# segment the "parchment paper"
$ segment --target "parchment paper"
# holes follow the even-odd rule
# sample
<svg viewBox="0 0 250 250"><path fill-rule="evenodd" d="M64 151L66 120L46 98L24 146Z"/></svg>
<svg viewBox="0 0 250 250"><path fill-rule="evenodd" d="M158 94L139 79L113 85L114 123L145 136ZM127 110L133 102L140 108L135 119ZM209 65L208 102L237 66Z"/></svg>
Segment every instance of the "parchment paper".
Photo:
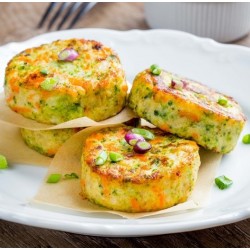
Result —
<svg viewBox="0 0 250 250"><path fill-rule="evenodd" d="M73 210L89 213L99 212L104 213L112 213L127 218L138 218L160 214L162 214L190 209L198 208L206 205L209 199L211 187L214 181L215 172L217 167L220 163L221 155L208 151L200 150L201 161L202 163L198 175L198 179L194 190L191 196L187 202L180 204L168 209L161 210L156 212L140 213L128 213L115 211L106 209L93 204L84 199L81 195L80 179L67 180L63 180L56 184L46 184L47 177L41 187L37 194L34 198L31 203L37 204L46 204L48 205L66 208ZM63 175L69 173L74 172L81 176L81 162L80 162L82 151L84 141L89 134L107 126L101 126L97 127L91 127L83 130L70 138L59 150L52 162L48 170L48 176L53 173L60 173Z"/></svg>
<svg viewBox="0 0 250 250"><path fill-rule="evenodd" d="M61 129L66 128L87 127L105 125L109 125L121 123L125 122L133 118L137 117L133 112L133 111L126 107L119 113L115 116L99 122L97 122L87 117L83 117L72 120L56 125L51 125L39 123L33 120L28 119L17 113L11 110L7 105L4 98L4 94L2 92L0 95L0 121L10 125L22 128L33 130L40 130Z"/></svg>
<svg viewBox="0 0 250 250"><path fill-rule="evenodd" d="M0 154L4 155L7 159L9 163L19 163L35 165L42 166L49 166L52 160L51 158L42 155L31 149L27 146L26 145L23 140L20 133L20 129L17 127L0 122Z"/></svg>

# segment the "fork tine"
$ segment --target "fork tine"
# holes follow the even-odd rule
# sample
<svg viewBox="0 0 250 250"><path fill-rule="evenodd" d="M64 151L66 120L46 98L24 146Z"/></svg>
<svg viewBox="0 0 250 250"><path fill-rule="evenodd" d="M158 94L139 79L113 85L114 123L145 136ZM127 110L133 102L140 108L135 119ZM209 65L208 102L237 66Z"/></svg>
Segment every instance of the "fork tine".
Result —
<svg viewBox="0 0 250 250"><path fill-rule="evenodd" d="M49 14L57 4L56 2L52 2L47 8L39 23L37 27L40 28L42 27L45 21Z"/></svg>
<svg viewBox="0 0 250 250"><path fill-rule="evenodd" d="M87 12L91 9L96 5L96 2L86 2L81 4L83 5L81 6L79 11L68 27L68 29L72 28L81 16Z"/></svg>
<svg viewBox="0 0 250 250"><path fill-rule="evenodd" d="M77 3L72 3L70 7L63 17L61 21L57 27L56 29L59 30L67 20L73 12L74 12L78 9L81 4L80 2L75 2Z"/></svg>
<svg viewBox="0 0 250 250"><path fill-rule="evenodd" d="M50 21L48 27L48 29L50 29L60 15L64 10L70 3L66 2L62 3L60 7L54 15Z"/></svg>

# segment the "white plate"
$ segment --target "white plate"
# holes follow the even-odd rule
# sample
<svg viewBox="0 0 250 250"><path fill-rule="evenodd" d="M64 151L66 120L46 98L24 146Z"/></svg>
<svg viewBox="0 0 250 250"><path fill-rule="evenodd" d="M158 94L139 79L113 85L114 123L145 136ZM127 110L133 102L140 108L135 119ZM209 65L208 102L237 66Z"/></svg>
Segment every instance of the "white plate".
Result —
<svg viewBox="0 0 250 250"><path fill-rule="evenodd" d="M249 163L250 146L242 144L240 139L235 150L224 158L218 170L217 175L225 174L233 179L234 183L232 187L227 190L221 191L213 186L212 197L207 207L203 209L177 213L165 216L163 215L134 220L124 219L114 215L94 214L79 213L57 208L52 209L31 207L28 203L38 189L46 173L46 169L32 166L16 165L7 170L0 171L0 219L36 226L90 235L109 236L140 236L162 234L187 231L206 228L235 222L250 217L250 206L249 183L250 178ZM127 73L128 80L132 81L137 73L155 63L168 70L202 82L220 91L233 96L242 106L245 114L250 118L250 86L249 82L250 76L250 49L238 46L220 44L208 39L203 39L181 32L162 30L138 31L134 30L125 32L97 29L83 29L51 33L42 35L21 43L11 43L0 48L0 81L3 82L4 74L4 69L8 60L15 54L26 48L55 40L75 37L80 38L94 39L102 42L112 47L118 52ZM249 122L242 134L250 133L250 127Z"/></svg>

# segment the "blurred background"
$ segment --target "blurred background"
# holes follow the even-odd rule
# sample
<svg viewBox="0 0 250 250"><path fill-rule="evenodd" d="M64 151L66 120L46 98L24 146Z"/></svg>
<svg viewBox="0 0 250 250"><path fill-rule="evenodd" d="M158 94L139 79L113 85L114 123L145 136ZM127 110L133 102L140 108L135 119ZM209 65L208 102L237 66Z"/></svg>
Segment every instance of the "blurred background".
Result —
<svg viewBox="0 0 250 250"><path fill-rule="evenodd" d="M4 44L8 42L25 40L36 35L48 32L47 27L49 20L44 23L44 27L36 28L42 16L50 3L0 3L0 27L1 25L0 34L0 44ZM73 27L74 28L104 28L121 30L138 29L149 29L145 21L144 12L144 7L143 3L98 3L89 11L86 14L82 15ZM55 6L51 14L48 18L49 19L54 15L59 6ZM60 18L58 19L50 30L51 31L55 30ZM69 20L65 25L69 24Z"/></svg>
<svg viewBox="0 0 250 250"><path fill-rule="evenodd" d="M0 23L1 27L0 32L0 45L10 42L17 41L21 41L43 33L59 29L76 28L104 28L120 30L162 28L182 30L205 37L210 37L221 42L233 42L239 44L250 46L250 36L248 35L250 28L250 3L145 3L129 3L125 2L115 3L92 3L85 5L87 3L59 3L55 4L47 3L34 3L0 3Z"/></svg>

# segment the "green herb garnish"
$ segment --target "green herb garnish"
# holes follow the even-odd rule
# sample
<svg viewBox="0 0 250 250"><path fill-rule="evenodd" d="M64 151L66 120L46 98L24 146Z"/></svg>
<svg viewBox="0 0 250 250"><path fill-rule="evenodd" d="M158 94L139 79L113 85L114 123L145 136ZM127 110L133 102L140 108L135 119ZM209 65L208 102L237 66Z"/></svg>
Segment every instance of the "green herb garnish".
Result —
<svg viewBox="0 0 250 250"><path fill-rule="evenodd" d="M52 174L48 177L47 182L48 183L58 183L60 180L62 176L61 174Z"/></svg>
<svg viewBox="0 0 250 250"><path fill-rule="evenodd" d="M242 137L242 142L245 144L250 144L250 134L245 134L247 135L244 135L243 139Z"/></svg>
<svg viewBox="0 0 250 250"><path fill-rule="evenodd" d="M219 105L226 107L228 106L228 100L224 98L219 98L217 102Z"/></svg>
<svg viewBox="0 0 250 250"><path fill-rule="evenodd" d="M42 89L50 91L55 87L58 81L57 79L53 78L47 78L40 84L42 85L40 85Z"/></svg>
<svg viewBox="0 0 250 250"><path fill-rule="evenodd" d="M233 183L233 181L227 177L223 175L224 176L220 176L216 178L215 179L215 183L218 187L218 188L222 190L226 189L232 185Z"/></svg>
<svg viewBox="0 0 250 250"><path fill-rule="evenodd" d="M64 175L64 179L79 179L79 177L76 173L72 173L70 174L66 174Z"/></svg>
<svg viewBox="0 0 250 250"><path fill-rule="evenodd" d="M154 134L149 131L145 129L137 128L133 128L132 131L133 133L138 134L142 136L146 139L150 140L154 139Z"/></svg>
<svg viewBox="0 0 250 250"><path fill-rule="evenodd" d="M157 64L154 64L150 66L150 70L152 74L156 75L160 75L162 70L161 69Z"/></svg>
<svg viewBox="0 0 250 250"><path fill-rule="evenodd" d="M40 69L40 73L44 75L48 75L48 71L46 69L42 69L41 71Z"/></svg>
<svg viewBox="0 0 250 250"><path fill-rule="evenodd" d="M107 151L102 151L96 159L95 162L95 164L99 166L99 165L103 165L107 160L108 156L106 152Z"/></svg>
<svg viewBox="0 0 250 250"><path fill-rule="evenodd" d="M8 163L6 157L2 155L0 155L0 169L4 169L8 168Z"/></svg>
<svg viewBox="0 0 250 250"><path fill-rule="evenodd" d="M111 152L109 153L109 157L112 163L113 162L118 162L124 159L124 157L120 154L115 152Z"/></svg>

